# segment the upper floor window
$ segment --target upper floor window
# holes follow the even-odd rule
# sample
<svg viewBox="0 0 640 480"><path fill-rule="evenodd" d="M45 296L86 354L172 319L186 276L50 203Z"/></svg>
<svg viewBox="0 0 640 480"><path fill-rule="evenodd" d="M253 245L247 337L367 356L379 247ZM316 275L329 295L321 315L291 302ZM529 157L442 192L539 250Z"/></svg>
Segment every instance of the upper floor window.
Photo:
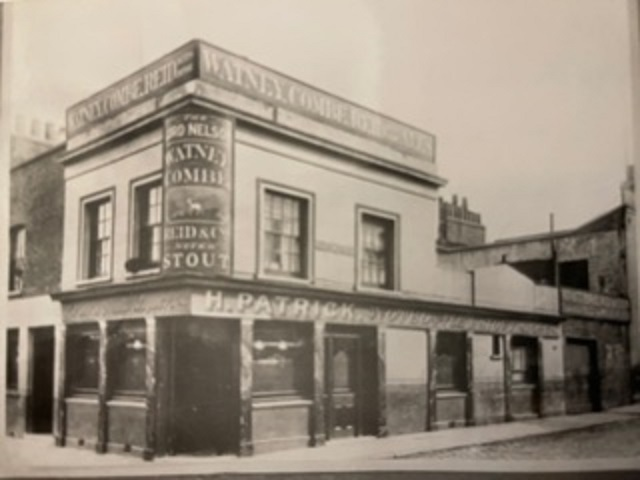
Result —
<svg viewBox="0 0 640 480"><path fill-rule="evenodd" d="M84 278L90 279L107 277L110 275L112 243L112 200L111 196L106 196L101 198L85 202L83 210L84 214Z"/></svg>
<svg viewBox="0 0 640 480"><path fill-rule="evenodd" d="M135 270L154 268L159 266L161 254L162 234L162 218L163 214L162 203L162 185L161 180L151 182L136 186L134 192L134 222L133 257L136 261Z"/></svg>
<svg viewBox="0 0 640 480"><path fill-rule="evenodd" d="M264 220L263 224L264 238L263 265L267 273L303 278L308 276L309 258L309 244L308 232L309 202L307 198L291 195L268 189L265 193L265 203L263 211Z"/></svg>
<svg viewBox="0 0 640 480"><path fill-rule="evenodd" d="M393 219L374 215L367 213L363 213L361 219L360 283L365 286L389 289L394 288L395 282L395 223Z"/></svg>
<svg viewBox="0 0 640 480"><path fill-rule="evenodd" d="M9 292L18 292L22 291L23 285L23 278L26 256L26 229L22 226L13 227L10 232L10 254L9 277Z"/></svg>
<svg viewBox="0 0 640 480"><path fill-rule="evenodd" d="M590 286L589 279L589 267L588 260L582 259L583 260L566 261L560 262L559 267L560 281L560 285L566 287L584 290L589 290Z"/></svg>

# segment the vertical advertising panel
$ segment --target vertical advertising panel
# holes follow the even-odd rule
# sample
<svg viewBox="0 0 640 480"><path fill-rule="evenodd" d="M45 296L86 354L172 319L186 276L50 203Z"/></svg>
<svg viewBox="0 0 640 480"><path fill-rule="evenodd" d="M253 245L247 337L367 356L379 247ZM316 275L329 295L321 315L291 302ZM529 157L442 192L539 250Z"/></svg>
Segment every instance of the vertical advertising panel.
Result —
<svg viewBox="0 0 640 480"><path fill-rule="evenodd" d="M230 273L231 235L231 191L233 152L233 121L215 115L195 112L172 115L165 120L164 131L165 150L164 154L165 215L163 272L196 272L208 275L226 275Z"/></svg>

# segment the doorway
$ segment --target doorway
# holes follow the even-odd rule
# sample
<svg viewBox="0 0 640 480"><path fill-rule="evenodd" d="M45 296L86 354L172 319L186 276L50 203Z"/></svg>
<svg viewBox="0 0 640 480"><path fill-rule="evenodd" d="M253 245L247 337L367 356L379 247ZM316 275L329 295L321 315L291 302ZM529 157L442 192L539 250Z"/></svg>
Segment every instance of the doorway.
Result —
<svg viewBox="0 0 640 480"><path fill-rule="evenodd" d="M565 364L566 408L568 414L577 414L601 410L600 387L600 382L597 357L597 342L592 340L572 339L567 339Z"/></svg>
<svg viewBox="0 0 640 480"><path fill-rule="evenodd" d="M202 319L182 319L173 322L170 329L171 357L171 404L170 408L171 424L169 451L173 454L185 453L196 454L220 454L238 452L239 419L238 413L239 397L237 373L238 357L238 333L231 323L218 320Z"/></svg>
<svg viewBox="0 0 640 480"><path fill-rule="evenodd" d="M53 403L54 371L54 327L42 327L30 329L31 352L30 361L30 393L27 412L27 431L34 433L51 433L53 425Z"/></svg>
<svg viewBox="0 0 640 480"><path fill-rule="evenodd" d="M375 416L377 405L376 387L377 383L377 370L375 350L375 337L359 332L339 330L326 332L325 341L325 391L326 433L327 439L359 436L376 433Z"/></svg>

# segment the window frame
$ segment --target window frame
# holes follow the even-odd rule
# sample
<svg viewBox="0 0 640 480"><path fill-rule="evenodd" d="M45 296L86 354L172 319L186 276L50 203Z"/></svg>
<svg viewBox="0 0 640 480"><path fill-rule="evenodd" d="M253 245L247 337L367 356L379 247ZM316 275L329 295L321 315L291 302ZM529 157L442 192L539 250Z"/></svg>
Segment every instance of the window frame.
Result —
<svg viewBox="0 0 640 480"><path fill-rule="evenodd" d="M534 386L539 383L539 347L537 338L525 336L515 336L511 338L510 351L510 359L511 381L513 385L520 386L524 386L529 385ZM524 368L516 368L516 364L521 355L524 359Z"/></svg>
<svg viewBox="0 0 640 480"><path fill-rule="evenodd" d="M257 267L256 278L297 283L312 283L314 278L315 256L315 195L311 192L293 188L273 182L258 179L257 237L256 248ZM300 276L287 273L269 270L265 253L266 240L265 219L267 204L267 197L269 193L302 201L306 208L306 212L302 212L305 224L301 229L305 235L302 258L303 265Z"/></svg>
<svg viewBox="0 0 640 480"><path fill-rule="evenodd" d="M160 255L157 266L152 266L148 268L144 268L135 272L127 270L127 277L133 277L159 273L161 269L161 265L163 253L163 245L162 239L164 234L165 192L165 188L162 175L162 172L157 172L131 181L129 191L129 233L128 238L127 259L140 258L140 241L139 237L140 227L140 212L138 200L138 194L141 189L146 189L157 184L161 187L160 198L161 217L160 220Z"/></svg>
<svg viewBox="0 0 640 480"><path fill-rule="evenodd" d="M393 292L401 290L400 277L400 246L401 242L400 227L401 218L399 214L361 205L356 205L356 233L355 282L357 290L369 290L379 292ZM363 282L362 264L364 255L364 221L367 216L383 222L389 222L392 226L391 230L392 238L392 252L387 253L387 262L391 263L388 274L392 279L384 286L371 284Z"/></svg>
<svg viewBox="0 0 640 480"><path fill-rule="evenodd" d="M135 319L110 322L107 327L108 341L107 364L110 371L110 391L112 399L121 398L138 398L146 396L146 384L148 338L148 331L144 320L137 320ZM137 388L123 388L121 384L126 382L122 376L125 360L122 348L126 350L128 346L125 342L132 337L134 343L138 340L137 336L141 334L143 338L141 347L132 349L136 356L142 356L143 361L142 376L142 384Z"/></svg>
<svg viewBox="0 0 640 480"><path fill-rule="evenodd" d="M9 237L9 272L8 293L11 297L22 293L24 289L24 271L26 266L27 252L27 235L26 226L21 224L11 226ZM20 280L19 288L15 288L16 268L15 264L20 260L22 264L21 272L19 276ZM22 250L22 256L18 257L18 250ZM22 237L22 242L17 241Z"/></svg>
<svg viewBox="0 0 640 480"><path fill-rule="evenodd" d="M98 323L83 323L71 325L67 330L66 335L65 367L66 387L70 396L92 396L98 394L100 378L100 341L101 331ZM96 361L97 363L95 375L95 386L77 385L77 379L71 374L69 366L69 359L73 359L78 360L79 353L71 352L74 336L94 336L93 340L97 342ZM83 356L82 360L85 361L86 357Z"/></svg>
<svg viewBox="0 0 640 480"><path fill-rule="evenodd" d="M465 331L441 330L436 333L436 343L434 355L434 361L435 387L437 391L466 393L468 391L469 381L467 368L468 366L467 335ZM453 346L457 343L460 350L454 352L454 363L452 369L452 381L447 383L442 382L438 367L438 358L445 353L441 351L445 343L448 343L449 347ZM444 336L448 336L451 340L447 342L442 341ZM460 379L455 375L460 373Z"/></svg>
<svg viewBox="0 0 640 480"><path fill-rule="evenodd" d="M254 324L254 331L252 349L252 375L254 379L254 385L252 396L254 400L293 399L301 399L308 400L312 398L313 390L313 364L314 360L313 351L313 333L308 324L304 323L285 321L257 320ZM293 372L294 380L301 380L302 385L298 388L286 389L261 390L256 387L256 366L258 362L256 350L261 351L271 348L281 350L278 345L280 341L268 340L261 339L259 333L262 329L267 331L271 328L273 333L288 331L290 335L284 337L295 337L302 342L301 349L293 354L292 361L293 368L298 370ZM301 355L305 357L301 362L295 359ZM288 342L291 338L286 338L281 341Z"/></svg>
<svg viewBox="0 0 640 480"><path fill-rule="evenodd" d="M79 223L79 246L78 251L80 254L78 265L78 284L89 284L107 282L111 281L113 277L114 255L114 244L115 216L115 188L113 187L81 198L80 202ZM90 262L90 236L88 216L88 207L93 204L103 203L101 202L110 202L110 225L108 273L104 275L94 276L89 276Z"/></svg>

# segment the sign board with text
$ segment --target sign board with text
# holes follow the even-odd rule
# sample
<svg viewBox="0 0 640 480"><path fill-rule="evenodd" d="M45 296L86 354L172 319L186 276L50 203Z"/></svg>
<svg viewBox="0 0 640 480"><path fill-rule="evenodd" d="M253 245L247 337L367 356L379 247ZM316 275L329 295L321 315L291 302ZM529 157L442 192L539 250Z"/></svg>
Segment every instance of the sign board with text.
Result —
<svg viewBox="0 0 640 480"><path fill-rule="evenodd" d="M231 229L231 188L233 125L231 120L215 115L193 112L174 114L164 120L164 171L165 201L163 255L163 272L195 272L226 275L230 273Z"/></svg>
<svg viewBox="0 0 640 480"><path fill-rule="evenodd" d="M403 155L410 155L418 159L433 162L435 155L435 137L429 133L298 81L241 57L200 41L193 41L90 97L70 107L67 111L67 136L76 146L87 142L96 136L84 134L95 126L99 136L138 117L127 117L127 112L132 111L134 107L148 101L154 104L142 113L147 116L165 105L173 90L193 80L197 80L270 107L274 113L270 120L287 128L293 128L305 133L310 133L286 121L287 116L299 116L350 134L385 146ZM243 112L243 103L217 97L215 101ZM328 136L331 141L343 142L339 135L321 132L314 128L313 135ZM124 121L111 121L118 116L123 116Z"/></svg>

